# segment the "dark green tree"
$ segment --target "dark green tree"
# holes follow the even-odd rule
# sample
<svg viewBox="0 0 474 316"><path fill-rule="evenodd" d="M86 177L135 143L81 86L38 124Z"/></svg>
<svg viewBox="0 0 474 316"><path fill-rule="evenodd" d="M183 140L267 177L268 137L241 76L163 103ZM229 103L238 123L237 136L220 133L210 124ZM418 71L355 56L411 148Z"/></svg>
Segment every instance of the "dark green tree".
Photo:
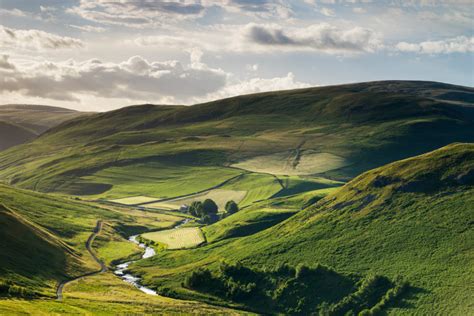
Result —
<svg viewBox="0 0 474 316"><path fill-rule="evenodd" d="M208 216L216 215L218 211L218 207L216 203L211 199L206 199L202 204L203 211L203 215L210 215Z"/></svg>
<svg viewBox="0 0 474 316"><path fill-rule="evenodd" d="M200 217L204 214L203 207L203 203L199 201L195 201L193 202L192 202L188 210L189 214L194 215L192 216Z"/></svg>
<svg viewBox="0 0 474 316"><path fill-rule="evenodd" d="M236 202L232 200L231 200L227 202L225 206L225 209L228 215L234 214L238 212L239 210L239 208Z"/></svg>

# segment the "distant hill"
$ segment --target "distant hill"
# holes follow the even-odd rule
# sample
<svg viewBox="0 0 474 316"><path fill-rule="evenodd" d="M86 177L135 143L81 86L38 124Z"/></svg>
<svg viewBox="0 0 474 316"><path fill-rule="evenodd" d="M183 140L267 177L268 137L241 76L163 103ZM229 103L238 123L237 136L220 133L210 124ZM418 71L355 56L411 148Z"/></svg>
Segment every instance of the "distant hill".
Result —
<svg viewBox="0 0 474 316"><path fill-rule="evenodd" d="M400 278L411 284L407 291L385 308L394 313L447 314L465 315L470 313L472 297L469 287L474 281L472 271L474 236L472 232L474 197L474 144L453 144L423 155L396 162L364 173L333 193L281 223L254 235L215 243L190 251L164 253L132 268L137 273L145 273L148 286L155 286L180 295L184 298L196 295L181 287L180 282L188 275L202 267L218 270L218 261L240 262L247 267L276 267L281 264L314 266L322 264L347 273L384 275L392 279ZM212 226L223 227L218 223L208 227L212 231Z"/></svg>
<svg viewBox="0 0 474 316"><path fill-rule="evenodd" d="M0 154L0 177L19 186L44 191L54 191L75 194L101 194L118 197L122 187L128 184L127 191L136 186L131 179L137 168L159 164L179 168L183 166L208 166L276 175L319 176L339 180L347 180L367 170L397 160L430 151L453 142L474 142L474 89L435 82L407 81L381 81L364 83L252 94L190 106L137 105L105 113L98 113L65 122L49 130L33 142ZM151 179L144 177L141 183L152 186ZM128 174L129 180L117 175ZM141 192L128 192L139 196Z"/></svg>
<svg viewBox="0 0 474 316"><path fill-rule="evenodd" d="M30 130L20 126L11 123L0 121L0 151L14 146L20 144L27 142L37 137L37 134Z"/></svg>
<svg viewBox="0 0 474 316"><path fill-rule="evenodd" d="M37 105L7 104L5 105L0 105L0 119L1 123L0 142L0 151L8 148L31 140L50 128L55 126L63 122L87 114L85 113L63 108Z"/></svg>

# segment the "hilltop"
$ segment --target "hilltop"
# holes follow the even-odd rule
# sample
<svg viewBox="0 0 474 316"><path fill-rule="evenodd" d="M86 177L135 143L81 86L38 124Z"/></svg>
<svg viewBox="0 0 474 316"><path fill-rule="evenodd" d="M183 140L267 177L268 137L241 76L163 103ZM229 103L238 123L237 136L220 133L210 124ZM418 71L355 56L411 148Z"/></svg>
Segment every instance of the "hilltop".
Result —
<svg viewBox="0 0 474 316"><path fill-rule="evenodd" d="M121 198L126 191L131 196L145 194L163 198L163 192L151 188L153 182L166 182L175 185L168 176L155 173L158 168L169 170L174 174L195 168L214 168L220 174L252 173L304 177L321 177L345 181L367 170L390 162L426 152L456 141L468 142L474 140L474 110L473 101L474 89L432 82L400 81L385 81L253 94L190 106L139 105L78 118L61 124L51 129L26 146L19 146L0 154L0 178L18 186L42 191L110 198ZM182 194L204 190L219 183L209 183L207 175L201 183ZM152 177L143 177L138 184L137 170Z"/></svg>
<svg viewBox="0 0 474 316"><path fill-rule="evenodd" d="M196 269L205 267L219 272L218 262L223 261L240 264L251 269L264 267L268 269L282 264L315 266L321 264L331 267L340 273L354 273L358 275L382 275L394 280L400 277L411 285L407 291L388 307L390 312L409 313L416 311L429 314L438 313L467 314L473 299L466 285L472 283L473 238L472 229L472 206L474 202L474 144L454 144L423 155L396 162L367 172L281 223L258 233L245 237L212 242L207 246L192 250L164 253L141 263L131 268L145 276L147 284L182 297L196 297L224 305L228 299L182 288L180 283Z"/></svg>

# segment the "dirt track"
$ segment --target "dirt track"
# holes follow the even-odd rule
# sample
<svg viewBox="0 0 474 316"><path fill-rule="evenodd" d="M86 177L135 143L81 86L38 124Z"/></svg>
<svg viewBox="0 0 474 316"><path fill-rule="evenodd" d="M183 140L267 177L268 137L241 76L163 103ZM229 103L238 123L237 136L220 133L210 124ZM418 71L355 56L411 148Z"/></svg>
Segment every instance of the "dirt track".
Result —
<svg viewBox="0 0 474 316"><path fill-rule="evenodd" d="M60 282L56 290L57 300L62 300L63 296L63 289L66 284L71 282L77 280L90 276L98 274L107 271L107 268L103 261L100 260L92 250L92 244L95 238L101 230L103 224L102 220L98 220L95 228L94 228L93 232L89 237L86 242L86 248L96 262L100 265L101 269L97 271L88 273L69 280Z"/></svg>

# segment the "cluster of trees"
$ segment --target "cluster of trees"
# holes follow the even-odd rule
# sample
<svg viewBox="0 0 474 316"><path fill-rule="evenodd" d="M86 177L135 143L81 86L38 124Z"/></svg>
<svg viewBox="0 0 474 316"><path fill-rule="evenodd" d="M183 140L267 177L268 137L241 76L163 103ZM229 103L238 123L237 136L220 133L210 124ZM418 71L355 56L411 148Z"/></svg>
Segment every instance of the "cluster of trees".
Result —
<svg viewBox="0 0 474 316"><path fill-rule="evenodd" d="M340 274L330 268L320 265L313 267L302 265L295 267L287 265L281 265L274 268L263 267L259 269L246 267L239 263L235 264L221 263L218 269L210 270L206 268L196 270L184 280L183 287L206 293L225 299L247 305L256 311L293 315L297 314L306 315L310 314L335 315L356 315L361 312L365 315L377 315L388 305L397 299L406 288L406 284L400 280L393 282L382 276L369 276L359 284L353 277Z"/></svg>
<svg viewBox="0 0 474 316"><path fill-rule="evenodd" d="M231 200L226 203L225 208L226 212L220 216L218 214L218 207L216 203L211 199L207 199L202 202L200 201L196 201L192 202L188 209L188 213L196 217L200 218L202 222L207 224L212 223L218 220L222 217L225 217L233 214L239 211L239 207L238 207L237 203Z"/></svg>

